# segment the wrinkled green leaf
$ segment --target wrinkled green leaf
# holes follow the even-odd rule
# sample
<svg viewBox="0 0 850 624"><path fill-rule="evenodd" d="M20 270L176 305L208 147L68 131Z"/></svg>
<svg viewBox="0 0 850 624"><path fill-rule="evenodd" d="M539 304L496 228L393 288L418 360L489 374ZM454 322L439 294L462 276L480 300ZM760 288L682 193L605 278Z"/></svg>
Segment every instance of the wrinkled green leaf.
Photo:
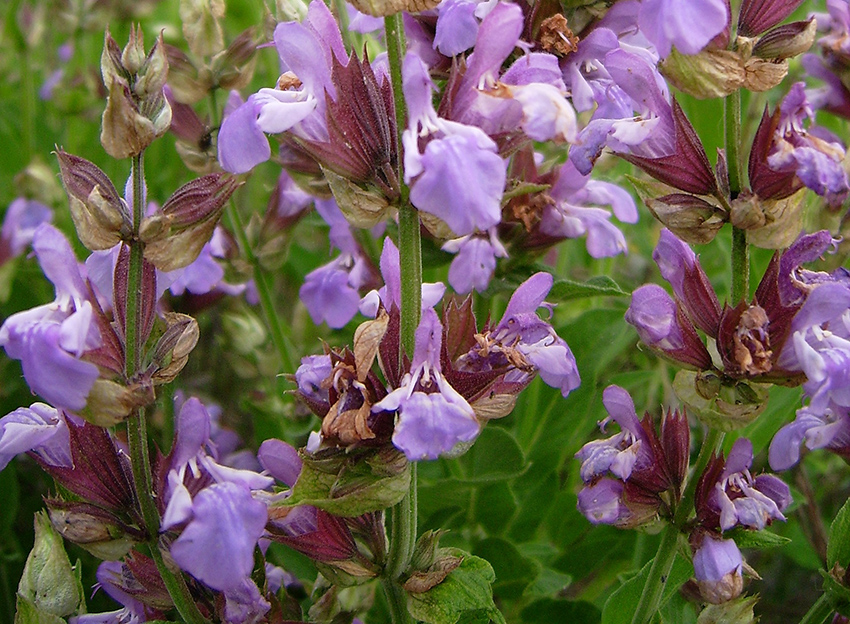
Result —
<svg viewBox="0 0 850 624"><path fill-rule="evenodd" d="M597 296L628 296L612 278L603 275L591 278L585 282L581 282L563 279L555 282L547 298L550 301L563 301L581 298Z"/></svg>
<svg viewBox="0 0 850 624"><path fill-rule="evenodd" d="M405 464L402 470L394 473L387 470L373 459L342 464L339 472L324 472L311 462L305 461L299 477L290 497L280 502L286 506L311 505L337 515L350 517L388 508L399 502L408 491L410 482L410 464Z"/></svg>
<svg viewBox="0 0 850 624"><path fill-rule="evenodd" d="M462 557L463 561L443 582L424 593L408 595L408 610L414 618L427 624L451 624L494 621L498 624L505 624L504 618L494 604L491 587L496 577L494 570L487 561L469 554L459 549L441 549L448 555Z"/></svg>
<svg viewBox="0 0 850 624"><path fill-rule="evenodd" d="M766 530L756 531L739 528L725 534L725 536L733 539L739 548L744 548L763 549L781 546L791 543L791 539L787 537L781 536Z"/></svg>

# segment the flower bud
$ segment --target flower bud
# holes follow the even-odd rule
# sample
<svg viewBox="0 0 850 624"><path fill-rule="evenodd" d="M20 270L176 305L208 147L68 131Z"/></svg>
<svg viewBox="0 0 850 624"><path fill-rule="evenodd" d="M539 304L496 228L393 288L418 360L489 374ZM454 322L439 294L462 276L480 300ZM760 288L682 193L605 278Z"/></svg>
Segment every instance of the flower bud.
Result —
<svg viewBox="0 0 850 624"><path fill-rule="evenodd" d="M326 168L322 169L339 207L349 222L356 227L363 228L370 228L385 220L392 209L384 194L377 191L366 190L349 180Z"/></svg>
<svg viewBox="0 0 850 624"><path fill-rule="evenodd" d="M187 266L195 260L212 235L225 204L240 183L237 179L220 173L204 176L186 184L176 191L156 214L143 220L140 231L140 238L145 244L145 258L162 271L172 271Z"/></svg>
<svg viewBox="0 0 850 624"><path fill-rule="evenodd" d="M59 150L57 154L61 175L70 203L71 214L80 240L90 250L103 250L111 248L131 232L131 218L126 204L120 197L106 174L91 162Z"/></svg>
<svg viewBox="0 0 850 624"><path fill-rule="evenodd" d="M773 29L758 40L753 49L753 55L762 59L769 60L777 59L782 60L797 56L807 51L813 44L817 30L817 23L813 18L806 21L783 25Z"/></svg>
<svg viewBox="0 0 850 624"><path fill-rule="evenodd" d="M152 379L155 384L167 383L173 380L187 363L189 354L196 346L199 336L198 323L191 317L179 313L165 312L165 320L168 327L157 343L152 356L153 362L158 368L153 374Z"/></svg>
<svg viewBox="0 0 850 624"><path fill-rule="evenodd" d="M35 517L35 539L33 548L27 559L18 589L19 605L21 599L25 600L39 612L61 617L68 616L77 612L83 600L82 588L65 551L61 538L54 530L45 512L38 512Z"/></svg>
<svg viewBox="0 0 850 624"><path fill-rule="evenodd" d="M85 408L79 411L79 415L89 422L100 427L111 427L126 419L134 409L151 404L155 399L153 388L149 381L125 386L113 381L105 379L98 379L94 383L88 395Z"/></svg>
<svg viewBox="0 0 850 624"><path fill-rule="evenodd" d="M84 548L99 558L105 560L118 560L129 552L135 542L130 536L126 535L114 516L101 508L86 503L48 499L47 505L53 527L66 539Z"/></svg>
<svg viewBox="0 0 850 624"><path fill-rule="evenodd" d="M689 243L696 244L704 244L712 241L727 219L725 212L719 207L696 196L682 193L676 193L653 199L647 199L645 203L655 217L679 238Z"/></svg>
<svg viewBox="0 0 850 624"><path fill-rule="evenodd" d="M169 128L171 116L170 107L162 92L168 74L168 64L161 33L149 55L145 56L142 31L133 27L127 47L119 54L118 45L107 31L101 62L101 67L104 83L108 91L108 98L102 121L101 142L108 153L115 158L124 158L138 155L156 138L163 135Z"/></svg>
<svg viewBox="0 0 850 624"><path fill-rule="evenodd" d="M213 60L213 72L217 77L216 81L220 89L229 90L238 90L247 86L251 81L256 63L255 54L257 47L253 39L253 31L249 29L239 35L223 52L218 54Z"/></svg>
<svg viewBox="0 0 850 624"><path fill-rule="evenodd" d="M703 599L712 604L719 604L736 598L741 592L743 588L742 568L743 564L741 553L733 540L718 540L706 535L694 553L693 561L695 577Z"/></svg>

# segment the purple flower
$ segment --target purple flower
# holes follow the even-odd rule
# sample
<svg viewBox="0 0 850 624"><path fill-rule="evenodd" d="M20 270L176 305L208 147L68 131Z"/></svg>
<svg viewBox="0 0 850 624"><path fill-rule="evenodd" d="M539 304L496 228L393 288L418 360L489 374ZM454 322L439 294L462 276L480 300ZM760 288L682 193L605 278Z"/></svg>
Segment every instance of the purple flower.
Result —
<svg viewBox="0 0 850 624"><path fill-rule="evenodd" d="M739 438L730 451L724 468L709 497L709 505L720 511L719 525L723 532L739 525L761 531L771 520L786 520L782 512L792 501L788 486L775 476L766 474L753 478L749 471L753 457L752 443L747 438Z"/></svg>
<svg viewBox="0 0 850 624"><path fill-rule="evenodd" d="M609 478L603 478L583 488L578 495L578 509L592 524L602 524L617 525L624 521L629 516L629 512L623 501L623 495L624 485L622 481Z"/></svg>
<svg viewBox="0 0 850 624"><path fill-rule="evenodd" d="M73 464L70 447L70 437L63 413L43 403L34 403L28 408L19 408L0 419L0 471L17 455L31 451L49 465L70 468Z"/></svg>
<svg viewBox="0 0 850 624"><path fill-rule="evenodd" d="M36 231L33 237L33 247L43 271L56 288L56 298L54 302L12 315L0 328L0 343L11 358L21 360L24 376L31 388L52 405L80 411L85 405L88 393L100 373L96 365L79 359L87 352L102 345L97 315L100 311L96 301L92 301L91 291L67 240L62 233L45 222Z"/></svg>
<svg viewBox="0 0 850 624"><path fill-rule="evenodd" d="M542 272L534 275L521 284L513 294L499 323L482 337L485 344L486 356L477 346L458 360L459 370L488 370L507 365L513 366L520 373L512 380L520 383L529 381L529 375L536 371L545 383L560 390L564 398L581 383L574 356L565 341L557 335L551 325L539 317L536 312L539 307L550 307L543 301L553 285L553 278L550 274Z"/></svg>
<svg viewBox="0 0 850 624"><path fill-rule="evenodd" d="M325 117L325 92L336 98L336 92L331 79L331 69L334 55L342 64L348 63L338 27L332 15L323 2L315 1L310 4L306 23L289 22L278 24L275 30L274 38L284 73L276 89L262 89L224 119L218 138L219 159L223 168L233 173L245 173L271 156L271 150L264 133L277 134L290 130L307 139L327 140L327 127Z"/></svg>
<svg viewBox="0 0 850 624"><path fill-rule="evenodd" d="M507 251L498 239L494 227L488 237L473 235L449 241L443 244L442 250L457 254L450 265L448 279L451 286L458 294L465 294L475 290L482 293L487 288L496 266L496 257L507 257Z"/></svg>
<svg viewBox="0 0 850 624"><path fill-rule="evenodd" d="M253 498L248 488L237 483L225 482L214 484L201 490L192 501L192 518L171 547L171 554L177 564L184 570L213 589L233 590L248 580L253 569L255 548L264 531L267 515L265 504Z"/></svg>
<svg viewBox="0 0 850 624"><path fill-rule="evenodd" d="M540 225L541 231L550 236L572 238L587 235L586 246L589 254L595 258L607 257L627 252L625 237L610 221L611 214L605 209L588 206L594 204L609 205L620 222L635 223L638 218L637 209L630 194L623 189L611 183L591 180L589 175L584 175L579 172L572 161L568 161L560 169L557 180L547 192L554 202L545 208Z"/></svg>
<svg viewBox="0 0 850 624"><path fill-rule="evenodd" d="M718 604L729 601L741 594L743 584L742 571L743 562L741 554L734 540L720 540L705 534L693 557L694 574L702 596L709 603Z"/></svg>
<svg viewBox="0 0 850 624"><path fill-rule="evenodd" d="M380 305L390 312L394 308L401 309L401 283L400 258L398 249L390 238L385 238L380 261L380 269L385 285L378 290L369 292L360 302L360 312L366 316L375 318ZM439 283L423 283L421 290L422 309L434 307L442 298L445 292L445 284Z"/></svg>
<svg viewBox="0 0 850 624"><path fill-rule="evenodd" d="M224 230L218 226L214 231L211 239L202 249L197 259L184 268L162 275L163 279L171 284L168 288L172 295L178 296L187 291L195 296L213 292L219 292L230 296L238 295L246 290L246 284L230 284L224 281L225 271L215 258L226 258L228 244Z"/></svg>
<svg viewBox="0 0 850 624"><path fill-rule="evenodd" d="M723 0L641 0L638 20L641 31L654 44L662 58L666 58L674 45L681 54L695 55L708 45L711 40L725 29L729 20L727 3Z"/></svg>
<svg viewBox="0 0 850 624"><path fill-rule="evenodd" d="M191 398L183 404L177 417L175 442L167 459L167 483L163 498L166 505L162 525L164 530L186 525L171 547L172 556L180 567L214 589L231 590L241 585L253 568L253 552L266 524L266 505L252 497L252 490L268 488L273 482L272 478L251 471L232 468L219 464L211 453L210 432L211 426L209 413L197 399ZM231 565L221 566L222 560L227 560Z"/></svg>
<svg viewBox="0 0 850 624"><path fill-rule="evenodd" d="M803 443L811 450L825 448L846 457L850 455L850 413L847 408L833 404L828 407L814 410L807 406L798 410L794 421L782 427L772 439L769 450L769 464L773 470L786 470L794 466L800 459L800 447Z"/></svg>
<svg viewBox="0 0 850 624"><path fill-rule="evenodd" d="M414 206L443 220L456 235L472 234L476 229L484 231L500 222L501 216L500 203L506 180L506 164L499 155L495 142L478 128L438 117L431 101L432 84L426 66L416 55L407 54L403 67L404 91L408 106L409 123L403 135L405 154L405 181L412 186L410 198Z"/></svg>
<svg viewBox="0 0 850 624"><path fill-rule="evenodd" d="M805 83L799 82L794 84L779 106L779 119L774 138L774 145L768 157L768 166L777 171L794 171L803 184L818 194L826 197L829 202L834 205L840 204L850 191L847 175L842 165L846 150L838 141L820 138L820 132L814 127L804 129L804 123L807 118L813 120L814 114L805 94Z"/></svg>
<svg viewBox="0 0 850 624"><path fill-rule="evenodd" d="M583 446L574 456L582 462L580 476L586 483L609 472L622 481L627 481L635 468L642 469L652 458L646 435L638 419L632 399L624 389L617 386L608 386L603 393L603 402L610 416L600 426L604 427L604 423L612 419L620 425L621 431L607 439L591 441Z"/></svg>
<svg viewBox="0 0 850 624"><path fill-rule="evenodd" d="M36 229L43 223L49 223L52 219L52 210L40 202L19 197L10 204L4 216L2 228L0 232L0 264L4 263L12 258L19 256L32 241Z"/></svg>
<svg viewBox="0 0 850 624"><path fill-rule="evenodd" d="M400 386L372 407L372 412L389 411L398 411L398 416L392 438L393 444L405 453L409 460L433 459L451 452L465 443L472 442L478 435L480 426L470 405L446 380L441 371L440 356L442 341L442 326L435 312L430 308L425 308L416 334L415 348L410 370L403 378Z"/></svg>

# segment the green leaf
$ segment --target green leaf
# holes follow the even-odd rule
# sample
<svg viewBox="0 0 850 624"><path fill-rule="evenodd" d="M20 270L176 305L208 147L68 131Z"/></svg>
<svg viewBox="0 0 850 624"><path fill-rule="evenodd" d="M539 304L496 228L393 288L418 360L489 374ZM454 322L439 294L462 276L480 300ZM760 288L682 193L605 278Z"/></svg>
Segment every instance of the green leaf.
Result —
<svg viewBox="0 0 850 624"><path fill-rule="evenodd" d="M755 531L739 528L725 534L725 536L733 539L739 548L744 548L763 549L781 546L791 543L791 539L765 530Z"/></svg>
<svg viewBox="0 0 850 624"><path fill-rule="evenodd" d="M428 624L452 624L494 621L498 624L505 624L505 620L493 602L491 586L496 577L493 569L487 561L458 549L451 548L440 551L448 555L464 558L462 563L449 574L444 581L424 593L408 593L408 608L411 615L416 619Z"/></svg>
<svg viewBox="0 0 850 624"><path fill-rule="evenodd" d="M485 428L471 449L462 457L461 461L465 468L465 476L462 481L472 483L481 483L503 481L521 475L527 467L523 452L513 435L504 428L492 426Z"/></svg>
<svg viewBox="0 0 850 624"><path fill-rule="evenodd" d="M14 624L65 624L65 620L58 616L42 609L39 609L34 603L18 594L17 597L16 611Z"/></svg>
<svg viewBox="0 0 850 624"><path fill-rule="evenodd" d="M572 624L598 624L601 620L601 615L599 609L589 602L560 600L547 598L534 601L523 609L521 613L522 622L526 624L551 624L555 622L568 622Z"/></svg>
<svg viewBox="0 0 850 624"><path fill-rule="evenodd" d="M837 564L846 568L850 563L850 499L843 506L836 516L830 528L827 549L827 568L831 569Z"/></svg>
<svg viewBox="0 0 850 624"><path fill-rule="evenodd" d="M547 300L560 301L597 296L628 296L629 293L623 291L617 283L609 277L604 275L594 277L584 282L579 282L565 279L556 281L547 297Z"/></svg>
<svg viewBox="0 0 850 624"><path fill-rule="evenodd" d="M290 497L279 503L286 506L311 505L335 515L350 517L388 508L399 502L408 491L410 482L410 464L405 462L402 469L390 468L382 462L378 454L356 458L336 464L333 471L320 462L304 461L301 473Z"/></svg>
<svg viewBox="0 0 850 624"><path fill-rule="evenodd" d="M826 571L820 570L824 579L824 583L823 587L826 594L828 595L831 606L837 611L846 617L850 617L850 589L841 583Z"/></svg>
<svg viewBox="0 0 850 624"><path fill-rule="evenodd" d="M630 624L644 588L652 561L648 561L638 574L632 577L611 594L604 604L602 615L602 624ZM677 554L669 575L665 582L659 607L663 606L693 574L693 568L690 562Z"/></svg>
<svg viewBox="0 0 850 624"><path fill-rule="evenodd" d="M478 543L473 550L474 554L487 560L492 566L496 575L496 580L493 586L494 592L498 594L500 598L514 599L519 597L530 583L537 577L541 569L540 564L523 556L511 542L496 537L486 539Z"/></svg>

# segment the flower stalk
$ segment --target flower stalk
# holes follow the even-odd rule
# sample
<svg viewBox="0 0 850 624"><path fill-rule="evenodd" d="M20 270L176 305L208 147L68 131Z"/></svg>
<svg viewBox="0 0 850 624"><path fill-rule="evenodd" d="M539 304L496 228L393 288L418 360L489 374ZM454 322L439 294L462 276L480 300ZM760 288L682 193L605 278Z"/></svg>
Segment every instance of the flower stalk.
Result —
<svg viewBox="0 0 850 624"><path fill-rule="evenodd" d="M159 536L160 520L153 494L151 470L144 409L134 409L127 421L128 443L137 498L144 523L148 533L150 552L165 585L182 619L189 624L203 624L205 620L192 599L185 581L179 573L175 574L165 563L159 548ZM144 196L144 169L143 152L132 158L133 218L133 238L129 243L131 247L127 285L125 345L125 376L128 381L140 370L142 355L142 336L140 332L142 325L142 293L143 249L138 237L143 212Z"/></svg>
<svg viewBox="0 0 850 624"><path fill-rule="evenodd" d="M727 96L724 100L725 116L725 144L728 163L729 185L731 198L735 199L742 188L742 166L740 150L741 140L741 94L739 90ZM749 254L746 231L733 226L732 243L732 301L736 304L748 297L749 291Z"/></svg>
<svg viewBox="0 0 850 624"><path fill-rule="evenodd" d="M401 281L401 344L399 358L403 364L403 353L414 354L415 334L421 316L421 296L422 272L420 220L418 212L409 202L409 188L402 183L399 211L399 246ZM409 566L416 541L418 505L417 500L417 479L416 464L412 463L409 491L391 511L392 530L383 583L394 624L402 624L413 622L407 607L406 593L399 582L400 577ZM396 13L385 18L385 30L397 128L396 147L398 158L398 179L403 181L403 152L401 136L406 122L406 108L403 91L402 70L402 59L405 46L402 13Z"/></svg>

